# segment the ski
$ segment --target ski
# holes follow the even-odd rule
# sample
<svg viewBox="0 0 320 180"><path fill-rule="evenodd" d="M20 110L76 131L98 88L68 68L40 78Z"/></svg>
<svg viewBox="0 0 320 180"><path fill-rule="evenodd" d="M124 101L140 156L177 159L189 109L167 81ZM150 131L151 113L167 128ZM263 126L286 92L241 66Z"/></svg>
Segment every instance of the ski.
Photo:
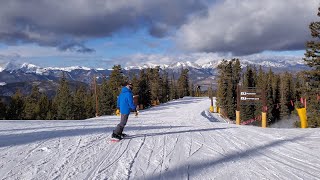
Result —
<svg viewBox="0 0 320 180"><path fill-rule="evenodd" d="M124 139L129 139L130 138L128 134L122 134L121 137L121 139L116 138L114 137L110 137L108 140L111 142L118 142Z"/></svg>
<svg viewBox="0 0 320 180"><path fill-rule="evenodd" d="M120 139L112 138L111 138L108 140L112 143L116 143L122 141Z"/></svg>

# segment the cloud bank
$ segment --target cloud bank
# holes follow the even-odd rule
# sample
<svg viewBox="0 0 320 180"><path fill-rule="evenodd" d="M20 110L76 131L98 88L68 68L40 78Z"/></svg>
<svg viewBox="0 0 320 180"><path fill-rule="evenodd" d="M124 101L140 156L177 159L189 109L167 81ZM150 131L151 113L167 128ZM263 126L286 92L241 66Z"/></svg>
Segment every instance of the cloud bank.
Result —
<svg viewBox="0 0 320 180"><path fill-rule="evenodd" d="M312 21L317 20L317 9L319 5L318 0L271 0L266 1L256 0L154 0L72 0L65 1L61 0L48 1L43 0L12 0L1 2L0 11L0 42L10 45L20 45L26 43L32 43L42 46L56 47L60 50L84 53L94 52L95 50L85 45L88 40L104 37L109 37L122 31L134 32L140 29L147 29L150 35L160 38L167 37L172 38L180 49L193 52L208 52L231 53L235 55L244 55L257 53L267 50L279 51L304 49L304 45L309 36L308 24Z"/></svg>
<svg viewBox="0 0 320 180"><path fill-rule="evenodd" d="M226 0L211 6L210 5L207 16L199 16L193 17L190 21L179 28L176 39L180 46L188 50L210 52L230 52L235 55L244 55L258 53L267 50L279 51L284 50L299 50L305 48L305 43L310 36L308 26L311 21L318 20L316 14L320 3L316 0L301 1L299 0L269 0L265 1L255 0Z"/></svg>
<svg viewBox="0 0 320 180"><path fill-rule="evenodd" d="M151 35L158 37L165 37L170 29L181 25L186 21L189 15L206 9L206 1L202 0L176 0L174 1L168 0L70 0L66 1L62 0L46 1L42 0L32 0L30 1L20 0L1 1L0 12L0 41L8 44L35 43L41 46L50 46L57 47L61 50L73 50L79 52L93 52L94 50L85 46L84 42L89 39L103 37L107 37L124 29L134 31L140 28L147 27Z"/></svg>

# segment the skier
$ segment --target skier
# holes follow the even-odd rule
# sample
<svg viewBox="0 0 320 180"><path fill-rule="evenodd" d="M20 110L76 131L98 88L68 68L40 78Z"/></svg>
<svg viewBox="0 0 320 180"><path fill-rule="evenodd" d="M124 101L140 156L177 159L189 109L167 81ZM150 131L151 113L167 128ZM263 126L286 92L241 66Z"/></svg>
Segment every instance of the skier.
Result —
<svg viewBox="0 0 320 180"><path fill-rule="evenodd" d="M112 137L113 138L120 140L127 135L123 133L123 130L127 122L131 110L134 111L136 110L136 105L134 104L132 90L133 86L131 82L126 82L125 86L122 89L117 101L117 108L119 108L120 109L121 117L120 123L117 126L115 130L113 130Z"/></svg>

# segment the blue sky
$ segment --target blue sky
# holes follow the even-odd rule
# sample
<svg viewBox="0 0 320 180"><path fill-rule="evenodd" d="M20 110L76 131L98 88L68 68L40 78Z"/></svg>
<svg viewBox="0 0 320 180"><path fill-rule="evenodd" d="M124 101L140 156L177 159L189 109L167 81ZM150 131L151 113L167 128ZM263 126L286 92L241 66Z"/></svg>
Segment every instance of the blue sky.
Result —
<svg viewBox="0 0 320 180"><path fill-rule="evenodd" d="M223 58L233 56L244 56L260 54L266 56L303 56L306 41L311 39L308 27L309 23L319 19L316 15L319 4L318 0L309 0L301 4L301 0L293 0L289 5L287 1L269 0L263 3L259 0L238 1L234 0L156 0L152 1L144 0L97 0L93 1L87 0L79 1L75 0L65 1L59 0L50 2L38 0L33 1L14 0L3 3L0 9L0 65L9 61L26 62L32 63L42 67L49 66L86 66L94 68L108 68L115 64L127 65L147 63L152 59L153 63L174 63L178 57L195 57L187 59L196 61L200 54L207 58ZM154 58L159 56L163 57L158 60Z"/></svg>

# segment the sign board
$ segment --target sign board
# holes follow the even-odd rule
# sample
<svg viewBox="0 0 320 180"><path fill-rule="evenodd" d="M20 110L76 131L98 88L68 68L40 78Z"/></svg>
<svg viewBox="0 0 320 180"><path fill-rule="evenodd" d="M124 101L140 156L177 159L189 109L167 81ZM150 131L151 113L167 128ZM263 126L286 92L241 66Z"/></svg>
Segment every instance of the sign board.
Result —
<svg viewBox="0 0 320 180"><path fill-rule="evenodd" d="M241 88L240 91L240 100L241 104L248 105L253 105L259 103L261 103L262 98L261 97L261 91L257 90L258 89L251 87L253 88L247 87L249 88Z"/></svg>

